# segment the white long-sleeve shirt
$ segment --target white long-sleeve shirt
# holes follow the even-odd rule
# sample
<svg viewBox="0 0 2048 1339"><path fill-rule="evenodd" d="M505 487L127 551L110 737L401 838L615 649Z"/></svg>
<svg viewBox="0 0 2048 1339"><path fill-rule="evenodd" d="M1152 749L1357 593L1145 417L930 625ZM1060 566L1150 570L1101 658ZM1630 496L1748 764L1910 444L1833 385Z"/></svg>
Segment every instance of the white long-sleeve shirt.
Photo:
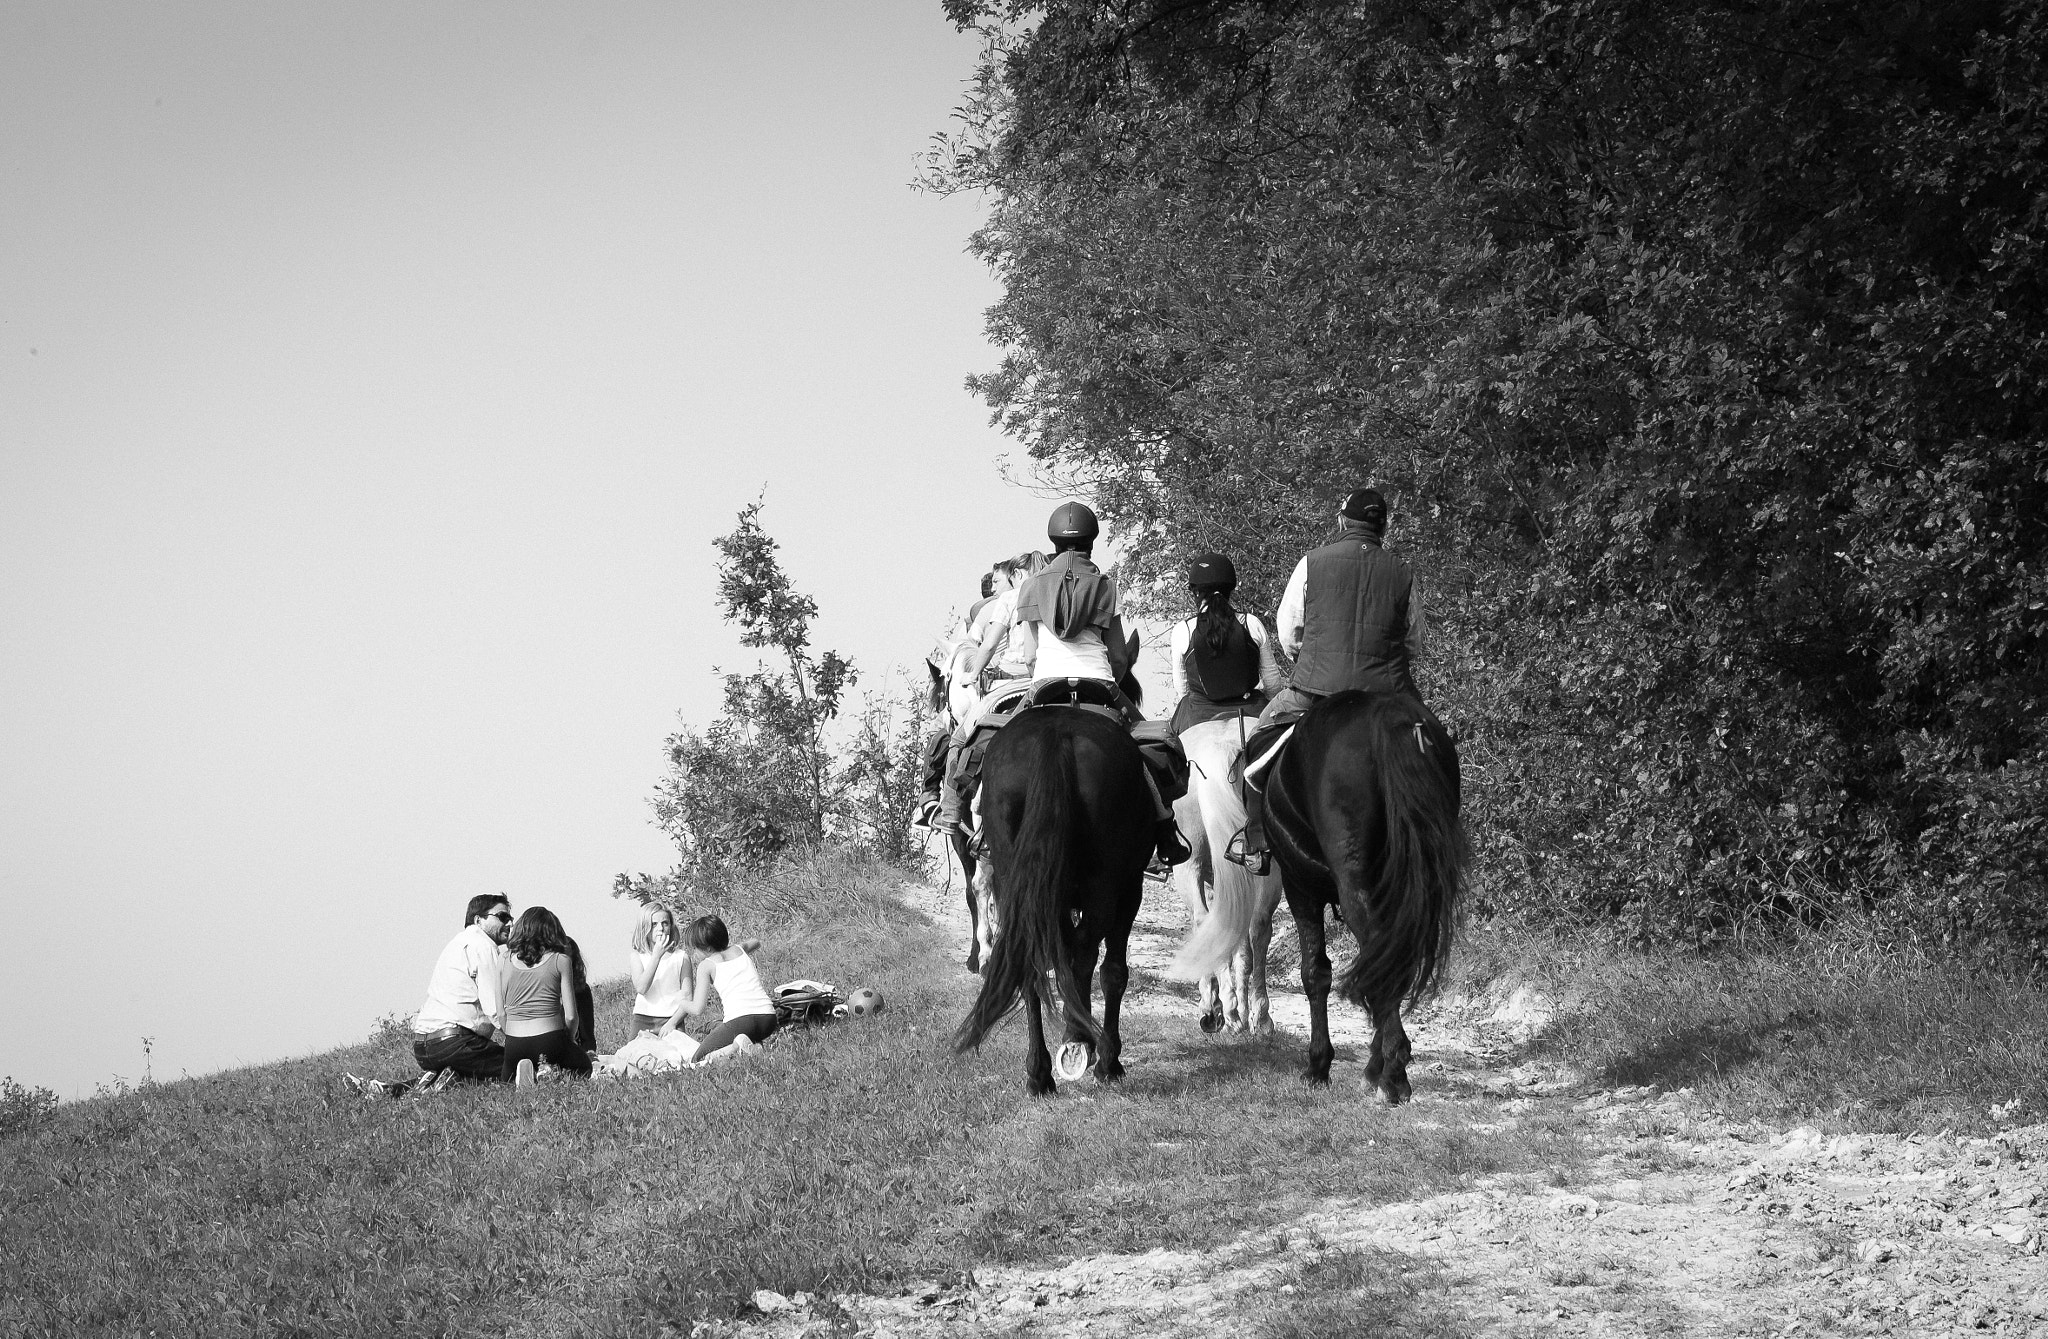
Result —
<svg viewBox="0 0 2048 1339"><path fill-rule="evenodd" d="M414 1032L425 1036L454 1024L483 1033L500 1010L499 964L503 950L480 926L474 923L455 936L442 951L431 972L426 1000L414 1020Z"/></svg>
<svg viewBox="0 0 2048 1339"><path fill-rule="evenodd" d="M1269 697L1285 686L1285 680L1263 622L1253 614L1239 613L1239 617L1259 651L1259 686ZM1190 618L1174 626L1171 632L1169 650L1173 688L1176 701L1189 692L1184 661L1197 619Z"/></svg>
<svg viewBox="0 0 2048 1339"><path fill-rule="evenodd" d="M1307 592L1307 556L1303 556L1292 571L1276 616L1280 643L1290 658L1298 658L1305 634L1305 615ZM1411 575L1405 643L1411 666L1420 662L1425 643L1425 618L1421 582Z"/></svg>

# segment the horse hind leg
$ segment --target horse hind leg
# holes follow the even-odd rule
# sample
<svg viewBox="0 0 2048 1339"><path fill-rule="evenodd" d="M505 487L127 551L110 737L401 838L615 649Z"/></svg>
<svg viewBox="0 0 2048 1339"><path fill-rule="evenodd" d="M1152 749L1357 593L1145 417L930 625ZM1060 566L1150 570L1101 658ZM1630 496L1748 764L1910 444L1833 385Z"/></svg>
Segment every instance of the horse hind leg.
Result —
<svg viewBox="0 0 2048 1339"><path fill-rule="evenodd" d="M1042 1011L1043 981L1041 976L1025 994L1024 1006L1028 1027L1025 1061L1027 1094L1033 1096L1053 1096L1056 1091L1052 1059L1047 1050Z"/></svg>
<svg viewBox="0 0 2048 1339"><path fill-rule="evenodd" d="M1279 898L1277 888L1253 921L1248 952L1250 968L1248 987L1248 1023L1250 1031L1256 1036L1271 1036L1275 1031L1271 1016L1267 971L1272 934L1272 922Z"/></svg>
<svg viewBox="0 0 2048 1339"><path fill-rule="evenodd" d="M1320 899L1297 895L1290 890L1287 895L1296 924L1301 950L1301 978L1309 1006L1311 1030L1307 1069L1303 1073L1304 1080L1314 1086L1327 1086L1334 1050L1328 1032L1327 1009L1332 972L1325 945L1324 907Z"/></svg>
<svg viewBox="0 0 2048 1339"><path fill-rule="evenodd" d="M1121 1063L1120 1010L1130 980L1127 959L1128 925L1122 931L1112 933L1107 940L1101 971L1103 995L1103 1045L1094 1067L1095 1078L1102 1082L1113 1082L1124 1077L1125 1070ZM1092 968L1094 954L1091 949L1089 956Z"/></svg>
<svg viewBox="0 0 2048 1339"><path fill-rule="evenodd" d="M1365 1078L1376 1087L1389 1105L1398 1105L1407 1100L1413 1091L1406 1074L1412 1051L1402 1020L1398 996L1391 1005L1372 1009L1375 1028Z"/></svg>
<svg viewBox="0 0 2048 1339"><path fill-rule="evenodd" d="M1225 1009L1225 1025L1230 1032L1245 1033L1249 1027L1250 983L1250 956L1248 948L1240 948L1232 957L1227 968L1227 1003Z"/></svg>

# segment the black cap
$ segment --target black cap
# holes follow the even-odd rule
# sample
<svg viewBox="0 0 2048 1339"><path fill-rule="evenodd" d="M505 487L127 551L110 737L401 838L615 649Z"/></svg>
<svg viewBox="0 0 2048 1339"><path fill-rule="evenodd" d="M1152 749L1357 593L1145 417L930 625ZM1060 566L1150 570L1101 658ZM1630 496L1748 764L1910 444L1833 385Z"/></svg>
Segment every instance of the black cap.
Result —
<svg viewBox="0 0 2048 1339"><path fill-rule="evenodd" d="M1368 487L1351 492L1342 508L1342 514L1352 519L1362 521L1385 521L1386 504L1382 495L1377 489Z"/></svg>
<svg viewBox="0 0 2048 1339"><path fill-rule="evenodd" d="M1226 556L1219 553L1204 553L1190 560L1188 571L1188 585L1193 588L1233 588L1237 582L1237 576L1232 561Z"/></svg>
<svg viewBox="0 0 2048 1339"><path fill-rule="evenodd" d="M1069 502L1063 504L1053 512L1048 525L1048 539L1055 541L1067 540L1091 543L1099 536L1099 524L1096 516L1090 508L1080 502Z"/></svg>

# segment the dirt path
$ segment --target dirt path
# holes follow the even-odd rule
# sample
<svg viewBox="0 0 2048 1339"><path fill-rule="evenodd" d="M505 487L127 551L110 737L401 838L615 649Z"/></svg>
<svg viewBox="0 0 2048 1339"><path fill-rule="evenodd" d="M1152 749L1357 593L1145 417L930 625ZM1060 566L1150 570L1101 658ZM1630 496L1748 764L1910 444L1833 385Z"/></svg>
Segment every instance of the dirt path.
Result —
<svg viewBox="0 0 2048 1339"><path fill-rule="evenodd" d="M830 1307L767 1296L755 1332L782 1335L1211 1335L1232 1333L1279 1293L1291 1268L1328 1253L1378 1247L1435 1260L1459 1333L1478 1335L1599 1335L2048 1334L2048 1124L2008 1129L1993 1139L1842 1137L1727 1123L1685 1091L1600 1090L1561 1070L1514 1062L1519 1043L1546 1018L1547 1002L1521 989L1504 999L1445 998L1408 1021L1420 1065L1412 1116L1485 1134L1536 1118L1567 1121L1597 1153L1566 1192L1529 1176L1486 1178L1459 1192L1398 1204L1329 1201L1279 1230L1265 1229L1211 1251L1088 1257L1054 1269L980 1268L967 1289L918 1288L896 1297L841 1296ZM1175 896L1150 888L1133 946L1132 1013L1170 1013L1193 1024L1190 1005L1156 983L1187 925ZM1330 1016L1340 1059L1333 1081L1357 1084L1366 1029L1358 1012L1336 1004ZM1307 1009L1292 967L1273 973L1273 1018L1284 1035L1305 1042ZM965 915L955 893L906 884L905 898L966 941Z"/></svg>

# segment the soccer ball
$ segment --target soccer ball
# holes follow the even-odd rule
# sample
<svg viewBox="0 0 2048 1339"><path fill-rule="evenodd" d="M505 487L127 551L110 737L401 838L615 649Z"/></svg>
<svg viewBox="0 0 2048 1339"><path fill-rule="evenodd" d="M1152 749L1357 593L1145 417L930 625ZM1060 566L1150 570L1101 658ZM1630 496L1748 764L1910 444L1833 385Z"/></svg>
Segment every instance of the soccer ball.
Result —
<svg viewBox="0 0 2048 1339"><path fill-rule="evenodd" d="M862 988L853 992L847 1003L848 1012L855 1017L867 1017L881 1012L885 1006L882 996L871 988Z"/></svg>

